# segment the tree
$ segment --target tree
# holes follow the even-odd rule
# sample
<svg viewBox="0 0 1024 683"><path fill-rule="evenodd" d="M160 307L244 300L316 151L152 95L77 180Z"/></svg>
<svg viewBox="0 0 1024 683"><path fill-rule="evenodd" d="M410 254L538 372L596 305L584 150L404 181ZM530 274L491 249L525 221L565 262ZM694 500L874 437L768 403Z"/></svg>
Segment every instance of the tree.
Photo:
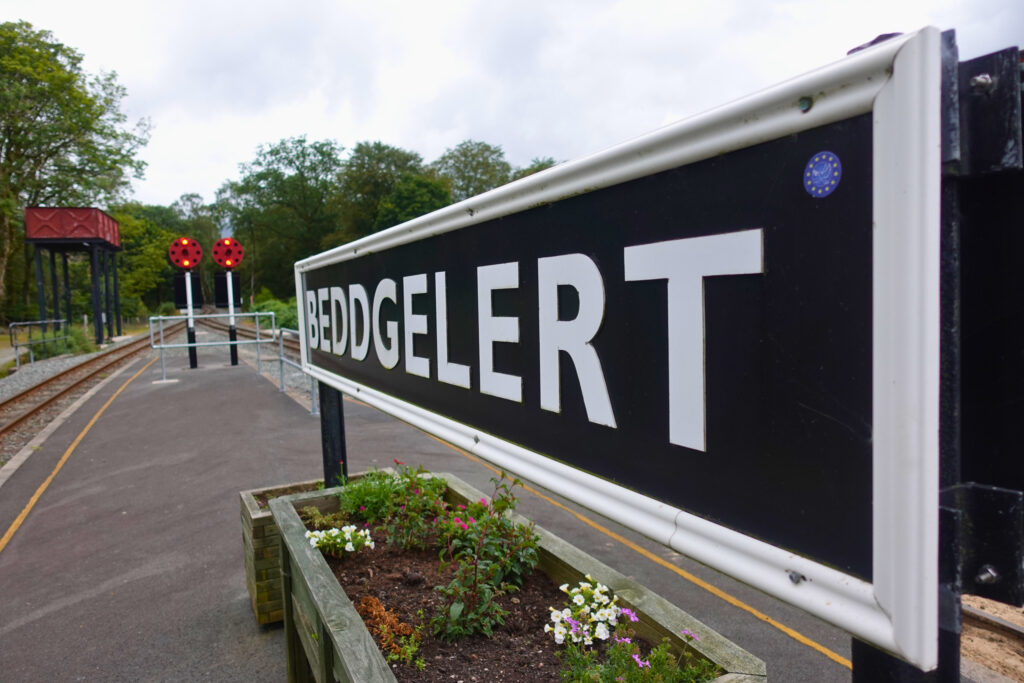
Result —
<svg viewBox="0 0 1024 683"><path fill-rule="evenodd" d="M167 249L173 239L178 236L178 230L164 227L150 216L154 214L159 215L164 207L146 207L135 203L118 206L111 210L111 215L120 225L121 242L123 250L118 259L119 285L123 311L132 316L143 307L151 311L157 310L163 301L171 301L173 296L170 284L174 269L167 258Z"/></svg>
<svg viewBox="0 0 1024 683"><path fill-rule="evenodd" d="M430 166L437 172L450 180L453 201L460 201L507 183L511 179L512 167L505 158L502 148L480 141L466 140L449 149Z"/></svg>
<svg viewBox="0 0 1024 683"><path fill-rule="evenodd" d="M551 167L555 166L557 162L551 157L540 158L538 157L533 159L527 167L516 168L512 174L512 179L515 180L528 176Z"/></svg>
<svg viewBox="0 0 1024 683"><path fill-rule="evenodd" d="M338 196L341 219L340 231L330 236L322 246L326 248L354 240L374 232L378 227L378 215L381 205L404 177L421 174L424 170L421 156L417 153L378 142L359 142L346 161L339 179Z"/></svg>
<svg viewBox="0 0 1024 683"><path fill-rule="evenodd" d="M266 287L277 297L286 298L294 292L293 263L319 252L326 237L338 230L340 219L337 201L337 179L342 170L341 146L330 140L308 142L303 135L270 145L260 145L254 161L240 165L241 180L226 182L218 192L218 216L247 250L240 272L243 277L248 275L251 299L260 287Z"/></svg>
<svg viewBox="0 0 1024 683"><path fill-rule="evenodd" d="M445 180L425 174L415 175L410 174L403 177L394 188L381 202L378 209L375 230L380 230L399 224L451 204L451 192L448 184Z"/></svg>
<svg viewBox="0 0 1024 683"><path fill-rule="evenodd" d="M24 273L11 273L12 257L23 245L22 225L25 206L58 205L84 206L118 200L128 190L131 177L141 178L145 164L135 156L148 140L148 122L141 121L129 130L120 103L126 92L112 72L91 76L81 71L82 54L56 41L49 31L35 30L30 23L23 21L0 23L0 317L5 316L12 293L7 285L24 281Z"/></svg>

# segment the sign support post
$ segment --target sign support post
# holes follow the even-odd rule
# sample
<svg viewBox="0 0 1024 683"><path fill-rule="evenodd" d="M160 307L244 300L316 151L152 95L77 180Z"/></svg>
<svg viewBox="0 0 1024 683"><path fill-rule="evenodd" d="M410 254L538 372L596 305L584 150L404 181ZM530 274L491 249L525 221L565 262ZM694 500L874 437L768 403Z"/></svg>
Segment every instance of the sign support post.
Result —
<svg viewBox="0 0 1024 683"><path fill-rule="evenodd" d="M201 245L194 240L186 237L181 237L173 241L168 250L169 258L174 265L184 270L186 304L187 316L187 336L189 351L190 369L198 368L193 312L193 297L191 277L192 270L197 267L202 258L203 251Z"/></svg>
<svg viewBox="0 0 1024 683"><path fill-rule="evenodd" d="M187 315L187 339L189 346L188 350L190 366L191 369L196 369L198 365L197 360L196 339L193 314L193 301L191 275L191 271L185 271L185 278L186 303Z"/></svg>
<svg viewBox="0 0 1024 683"><path fill-rule="evenodd" d="M233 269L240 264L244 256L244 250L241 244L232 238L223 238L215 243L212 249L212 254L216 263L228 270L225 274L226 284L227 304L229 312L229 333L230 364L235 367L238 363L237 334L234 308L235 302L233 276ZM257 355L259 355L259 345L257 336Z"/></svg>
<svg viewBox="0 0 1024 683"><path fill-rule="evenodd" d="M344 421L343 397L340 391L322 382L318 382L318 391L320 403L320 412L324 485L328 487L334 486L346 481L348 476Z"/></svg>

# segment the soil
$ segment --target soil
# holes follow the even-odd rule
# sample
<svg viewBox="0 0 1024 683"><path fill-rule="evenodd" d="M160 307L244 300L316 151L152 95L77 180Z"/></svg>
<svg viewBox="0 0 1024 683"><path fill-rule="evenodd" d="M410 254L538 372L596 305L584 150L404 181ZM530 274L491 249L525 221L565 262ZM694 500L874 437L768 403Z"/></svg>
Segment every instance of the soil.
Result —
<svg viewBox="0 0 1024 683"><path fill-rule="evenodd" d="M501 680L512 683L560 680L554 641L543 629L549 618L549 606L562 605L565 596L541 571L534 572L519 591L503 596L498 602L509 612L504 625L497 628L492 638L472 635L450 644L433 636L428 622L440 602L433 586L448 584L452 575L452 566L439 573L437 551L403 551L378 541L374 550L365 550L341 560L328 557L328 562L346 593L363 616L376 640L381 641L376 624L385 623L393 633L400 623L408 626L400 632L409 633L422 624L423 640L416 655L424 662L423 670L398 661L390 663L398 681L464 683Z"/></svg>
<svg viewBox="0 0 1024 683"><path fill-rule="evenodd" d="M978 663L993 671L1016 681L1024 681L1024 645L1019 641L1005 634L986 630L966 623L962 631L961 646L961 657ZM963 595L963 603L1024 628L1024 609L969 595Z"/></svg>
<svg viewBox="0 0 1024 683"><path fill-rule="evenodd" d="M322 487L322 483L318 482L314 484L296 484L285 487L262 491L253 495L259 510L267 510L269 506L269 500L287 495L315 490Z"/></svg>

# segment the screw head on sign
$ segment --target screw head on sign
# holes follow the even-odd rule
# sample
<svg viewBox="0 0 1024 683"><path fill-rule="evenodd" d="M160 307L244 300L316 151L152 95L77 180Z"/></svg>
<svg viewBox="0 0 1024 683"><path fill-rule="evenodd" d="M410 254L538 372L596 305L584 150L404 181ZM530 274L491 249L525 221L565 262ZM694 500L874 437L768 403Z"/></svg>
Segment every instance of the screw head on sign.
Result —
<svg viewBox="0 0 1024 683"><path fill-rule="evenodd" d="M180 237L173 241L168 250L168 255L171 263L177 267L187 270L191 270L198 266L202 258L203 252L201 245L193 239L185 237Z"/></svg>
<svg viewBox="0 0 1024 683"><path fill-rule="evenodd" d="M213 258L217 264L229 270L231 270L240 264L244 256L244 250L241 244L236 240L232 238L222 238L215 243L212 249Z"/></svg>

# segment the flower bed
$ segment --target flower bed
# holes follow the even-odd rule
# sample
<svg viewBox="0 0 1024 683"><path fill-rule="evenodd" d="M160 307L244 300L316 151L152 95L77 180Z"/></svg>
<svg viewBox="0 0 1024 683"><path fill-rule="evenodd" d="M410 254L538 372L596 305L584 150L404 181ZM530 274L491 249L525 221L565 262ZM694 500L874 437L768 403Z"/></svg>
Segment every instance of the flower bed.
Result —
<svg viewBox="0 0 1024 683"><path fill-rule="evenodd" d="M283 589L288 598L284 605L289 676L292 680L343 681L389 681L396 680L358 611L345 594L320 551L312 546L297 510L311 505L326 515L338 511L337 489L289 496L271 501L271 512L281 532L282 545ZM537 552L538 567L557 584L579 585L588 575L618 597L618 605L632 611L638 620L629 626L652 644L668 638L667 650L674 658L687 649L695 657L712 662L723 672L716 680L720 683L765 681L764 664L663 599L543 529L534 528L539 537ZM471 505L482 498L482 494L451 475L436 475L448 482L444 495L450 505ZM464 600L451 600L452 614L462 613ZM639 669L653 661L641 659L635 663ZM509 517L524 524L528 521L513 513ZM363 612L376 606L359 605ZM463 525L469 520L457 519Z"/></svg>
<svg viewBox="0 0 1024 683"><path fill-rule="evenodd" d="M280 572L278 529L265 502L276 497L323 488L322 480L308 481L240 492L243 547L246 575L246 583L255 617L260 626L282 621L284 617Z"/></svg>

